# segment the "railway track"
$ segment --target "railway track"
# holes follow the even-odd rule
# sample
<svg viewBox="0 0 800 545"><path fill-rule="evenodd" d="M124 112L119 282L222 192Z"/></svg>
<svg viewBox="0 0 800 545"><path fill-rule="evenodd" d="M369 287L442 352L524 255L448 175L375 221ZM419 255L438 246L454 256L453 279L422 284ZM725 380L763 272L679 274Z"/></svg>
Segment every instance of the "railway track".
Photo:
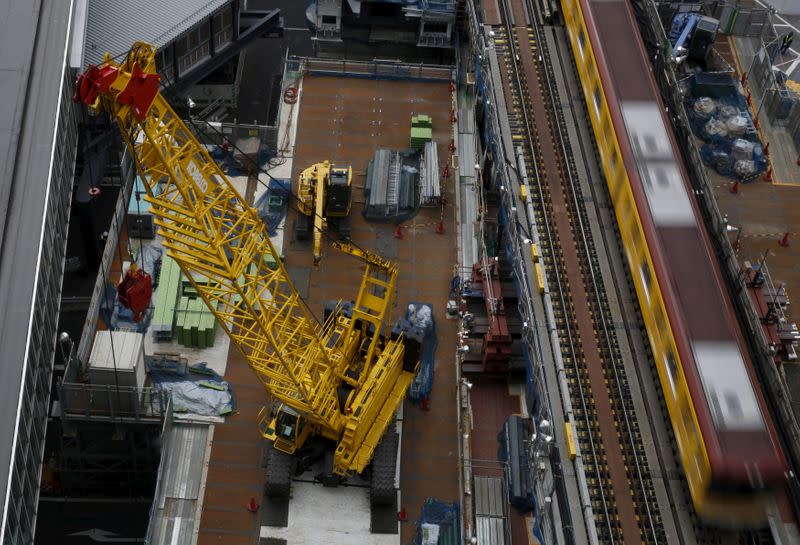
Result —
<svg viewBox="0 0 800 545"><path fill-rule="evenodd" d="M511 132L515 145L522 147L537 224L541 235L542 255L550 286L554 289L553 302L581 451L583 456L598 539L602 543L666 543L664 531L619 345L612 325L606 288L599 274L598 254L590 233L587 213L566 131L564 116L555 89L553 68L546 45L533 18L534 10L522 0L500 0L500 11L503 24L494 28L496 49L505 66L505 89Z"/></svg>
<svg viewBox="0 0 800 545"><path fill-rule="evenodd" d="M540 232L541 253L549 284L554 291L552 298L580 447L584 461L598 541L602 543L668 543L663 524L622 357L612 322L606 288L599 272L598 250L593 241L576 166L567 137L564 113L557 95L553 62L536 20L536 11L530 0L498 0L502 24L494 27L496 51L505 69L503 74L509 124L515 148L522 150L537 225ZM693 512L687 486L684 480L685 500L691 515L693 529L682 528L680 542L704 545L768 545L774 543L769 530L721 530L703 525ZM562 69L575 71L570 61ZM631 282L617 289L633 289Z"/></svg>

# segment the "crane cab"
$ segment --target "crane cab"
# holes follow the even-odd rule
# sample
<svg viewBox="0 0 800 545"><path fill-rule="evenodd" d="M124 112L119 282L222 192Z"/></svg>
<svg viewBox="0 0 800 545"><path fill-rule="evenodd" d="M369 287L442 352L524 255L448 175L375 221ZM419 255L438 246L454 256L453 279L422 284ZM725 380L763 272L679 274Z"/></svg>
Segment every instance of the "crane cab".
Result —
<svg viewBox="0 0 800 545"><path fill-rule="evenodd" d="M262 428L262 436L267 439L272 441L275 448L288 454L294 454L297 449L305 442L311 431L312 426L308 426L305 418L292 408L282 403L276 403L273 408L272 417L268 425Z"/></svg>

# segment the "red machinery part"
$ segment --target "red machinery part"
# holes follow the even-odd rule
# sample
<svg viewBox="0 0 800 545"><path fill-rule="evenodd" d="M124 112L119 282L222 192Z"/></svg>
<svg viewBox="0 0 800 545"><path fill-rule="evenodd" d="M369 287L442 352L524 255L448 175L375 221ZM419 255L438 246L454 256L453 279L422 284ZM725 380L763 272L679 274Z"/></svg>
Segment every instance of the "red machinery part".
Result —
<svg viewBox="0 0 800 545"><path fill-rule="evenodd" d="M131 77L127 85L116 97L116 102L130 107L139 121L143 121L159 90L160 84L160 78L159 74L146 73L142 71L138 64L134 64L132 70ZM107 93L119 74L119 68L109 65L104 65L100 67L91 66L77 78L73 100L91 106L95 104L100 93Z"/></svg>
<svg viewBox="0 0 800 545"><path fill-rule="evenodd" d="M153 291L152 284L152 279L150 275L135 267L131 267L117 286L119 300L121 304L132 311L134 321L139 323L150 304Z"/></svg>

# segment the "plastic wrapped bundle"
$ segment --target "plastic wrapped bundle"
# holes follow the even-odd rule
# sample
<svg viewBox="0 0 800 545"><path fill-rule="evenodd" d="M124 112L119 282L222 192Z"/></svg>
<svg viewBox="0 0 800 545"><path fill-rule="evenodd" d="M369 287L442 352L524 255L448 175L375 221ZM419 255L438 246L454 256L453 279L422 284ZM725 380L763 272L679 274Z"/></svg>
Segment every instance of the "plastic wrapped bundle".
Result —
<svg viewBox="0 0 800 545"><path fill-rule="evenodd" d="M747 160L736 160L733 167L733 171L737 177L742 178L748 178L756 174L757 171L755 162L749 159Z"/></svg>
<svg viewBox="0 0 800 545"><path fill-rule="evenodd" d="M727 119L725 123L726 128L729 136L740 136L744 134L747 130L749 123L747 118L741 115L736 115Z"/></svg>
<svg viewBox="0 0 800 545"><path fill-rule="evenodd" d="M420 370L410 385L407 396L413 402L418 402L429 396L433 385L435 361L434 356L438 342L435 331L435 324L433 318L431 305L424 303L412 303L408 305L405 317L399 320L395 327L398 331L403 330L421 339Z"/></svg>
<svg viewBox="0 0 800 545"><path fill-rule="evenodd" d="M707 137L713 139L723 139L728 136L728 132L726 123L715 118L711 118L704 126L704 131Z"/></svg>
<svg viewBox="0 0 800 545"><path fill-rule="evenodd" d="M736 106L728 104L720 106L718 117L725 119L740 115L739 114L739 110Z"/></svg>
<svg viewBox="0 0 800 545"><path fill-rule="evenodd" d="M735 160L751 160L753 155L755 144L749 141L741 139L737 139L733 141L731 148L731 154Z"/></svg>
<svg viewBox="0 0 800 545"><path fill-rule="evenodd" d="M716 110L716 105L714 102L714 100L708 97L699 97L695 102L693 106L693 110L696 115L702 118L709 118Z"/></svg>

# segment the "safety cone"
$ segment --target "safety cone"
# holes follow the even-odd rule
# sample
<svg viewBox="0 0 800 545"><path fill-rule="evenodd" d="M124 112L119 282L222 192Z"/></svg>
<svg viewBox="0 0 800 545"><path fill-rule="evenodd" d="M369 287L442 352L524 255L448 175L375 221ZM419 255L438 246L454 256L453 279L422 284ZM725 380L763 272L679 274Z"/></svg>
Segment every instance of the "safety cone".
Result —
<svg viewBox="0 0 800 545"><path fill-rule="evenodd" d="M397 516L398 516L398 520L401 522L407 522L408 518L407 512L405 507L402 507Z"/></svg>
<svg viewBox="0 0 800 545"><path fill-rule="evenodd" d="M257 512L259 507L259 505L255 503L255 498L251 496L249 502L247 506L247 510L253 513Z"/></svg>
<svg viewBox="0 0 800 545"><path fill-rule="evenodd" d="M752 107L752 97L750 93L748 92L746 99L748 106Z"/></svg>
<svg viewBox="0 0 800 545"><path fill-rule="evenodd" d="M783 234L783 235L779 242L779 245L783 247L788 247L789 245L789 233L787 232Z"/></svg>
<svg viewBox="0 0 800 545"><path fill-rule="evenodd" d="M402 225L398 225L397 227L394 235L396 239L402 240L403 238Z"/></svg>
<svg viewBox="0 0 800 545"><path fill-rule="evenodd" d="M442 173L443 178L447 179L450 175L449 164L446 164L443 170L443 175Z"/></svg>
<svg viewBox="0 0 800 545"><path fill-rule="evenodd" d="M442 234L445 232L445 228L443 222L444 221L441 221L437 223L437 225L435 231L438 234Z"/></svg>
<svg viewBox="0 0 800 545"><path fill-rule="evenodd" d="M769 167L766 172L764 179L765 181L770 183L773 181L772 168L773 167Z"/></svg>
<svg viewBox="0 0 800 545"><path fill-rule="evenodd" d="M448 148L450 152L454 152L456 148L454 141L454 139L451 139L451 141L448 147Z"/></svg>
<svg viewBox="0 0 800 545"><path fill-rule="evenodd" d="M741 76L741 83L743 87L746 84L747 80L747 74L745 73L744 72Z"/></svg>
<svg viewBox="0 0 800 545"><path fill-rule="evenodd" d="M451 109L451 113L449 119L450 123L453 124L456 122L456 118L455 109Z"/></svg>
<svg viewBox="0 0 800 545"><path fill-rule="evenodd" d="M730 192L734 194L737 194L739 189L739 184L740 184L739 180L736 180L733 184L730 189Z"/></svg>
<svg viewBox="0 0 800 545"><path fill-rule="evenodd" d="M764 145L763 152L765 156L769 156L769 142L768 142Z"/></svg>
<svg viewBox="0 0 800 545"><path fill-rule="evenodd" d="M760 129L759 122L758 118L756 116L753 120L754 126L756 130L758 130Z"/></svg>
<svg viewBox="0 0 800 545"><path fill-rule="evenodd" d="M429 398L424 396L421 400L421 406L422 410L426 412L430 411L430 405Z"/></svg>

